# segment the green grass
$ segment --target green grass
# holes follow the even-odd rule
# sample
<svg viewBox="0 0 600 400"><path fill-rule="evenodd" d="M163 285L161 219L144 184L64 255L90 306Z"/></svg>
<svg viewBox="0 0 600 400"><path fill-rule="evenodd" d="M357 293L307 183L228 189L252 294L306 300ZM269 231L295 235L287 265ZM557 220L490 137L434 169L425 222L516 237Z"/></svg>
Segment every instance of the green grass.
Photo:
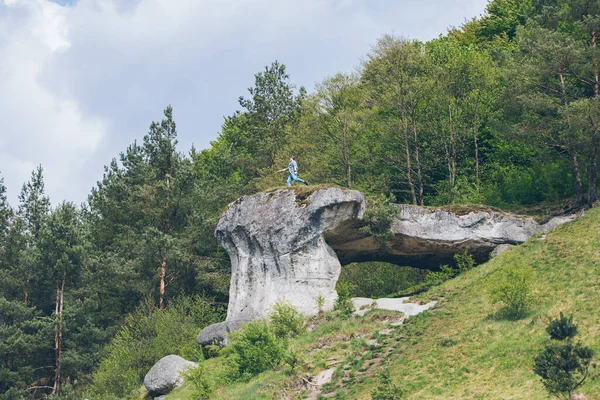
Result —
<svg viewBox="0 0 600 400"><path fill-rule="evenodd" d="M545 329L549 321L562 312L573 315L579 327L579 339L594 349L600 360L600 326L597 319L600 314L600 209L593 209L580 219L562 226L545 236L536 237L480 266L413 298L417 301L438 300L433 310L411 318L389 335L381 336L376 333L388 327L395 313L376 311L358 319L324 321L314 330L295 339L292 344L304 357L304 366L292 374L287 366L258 376L249 382L224 385L215 392L214 399L237 399L306 398L307 392L302 392L301 380L333 366L337 368L334 379L323 395L333 398L368 399L375 386L382 360L387 360L393 381L400 386L409 399L548 399L547 395L539 379L532 371L533 359L548 339ZM510 265L533 268L534 306L525 318L515 321L500 319L497 306L491 304L487 296L486 283L499 270ZM600 398L600 380L588 380L578 391L590 398ZM169 395L167 399L190 399L185 387ZM223 359L217 358L206 361L216 377ZM367 346L366 339L377 338L380 346Z"/></svg>

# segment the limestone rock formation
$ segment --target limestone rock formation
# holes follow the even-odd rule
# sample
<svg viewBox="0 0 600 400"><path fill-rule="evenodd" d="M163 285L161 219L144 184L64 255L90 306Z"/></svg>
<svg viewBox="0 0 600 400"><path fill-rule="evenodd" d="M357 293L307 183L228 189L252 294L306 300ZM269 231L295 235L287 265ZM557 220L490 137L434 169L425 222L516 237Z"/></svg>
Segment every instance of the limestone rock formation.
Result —
<svg viewBox="0 0 600 400"><path fill-rule="evenodd" d="M494 249L503 244L513 245L521 243L533 235L549 231L574 217L557 217L542 225L531 218L516 216L489 210L473 211L461 216L448 211L398 204L399 216L392 224L393 238L384 245L361 230L366 203L365 197L360 191L329 188L298 194L293 190L282 190L243 197L230 204L218 223L215 234L231 258L232 272L227 322L206 328L198 337L200 343L224 343L225 334L235 328L231 323L265 317L272 303L285 299L301 312L309 315L317 312L315 298L321 295L326 299L325 308L331 308L336 297L335 286L342 264L360 261L385 261L400 265L433 270L444 264L454 264L453 256L466 250L479 262L486 261Z"/></svg>
<svg viewBox="0 0 600 400"><path fill-rule="evenodd" d="M186 372L189 369L197 366L197 364L186 360L176 355L170 355L165 357L164 357L155 364L146 375L144 379L144 385L149 392L159 394L167 394L175 388L181 386L184 381L182 374Z"/></svg>
<svg viewBox="0 0 600 400"><path fill-rule="evenodd" d="M283 298L303 313L313 315L316 311L315 299L321 294L326 300L325 308L331 308L337 296L335 285L342 267L335 253L324 240L323 232L342 226L347 221L361 221L365 206L365 197L360 191L332 189L318 190L306 199L298 199L294 190L284 190L244 197L231 204L223 214L217 226L215 234L231 258L232 274L227 320L242 319L254 319L266 316L271 305Z"/></svg>

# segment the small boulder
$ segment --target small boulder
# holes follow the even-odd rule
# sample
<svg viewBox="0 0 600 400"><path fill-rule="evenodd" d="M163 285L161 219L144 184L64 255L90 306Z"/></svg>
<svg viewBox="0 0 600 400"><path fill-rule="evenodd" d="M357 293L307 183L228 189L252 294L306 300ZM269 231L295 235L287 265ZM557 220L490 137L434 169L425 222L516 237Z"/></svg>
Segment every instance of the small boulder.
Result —
<svg viewBox="0 0 600 400"><path fill-rule="evenodd" d="M497 246L496 246L494 250L492 251L491 256L494 257L499 255L507 250L511 249L512 248L516 246L509 244L501 244Z"/></svg>
<svg viewBox="0 0 600 400"><path fill-rule="evenodd" d="M581 393L577 394L572 395L571 400L588 400L588 397Z"/></svg>
<svg viewBox="0 0 600 400"><path fill-rule="evenodd" d="M170 355L165 357L164 357L155 364L146 375L144 379L144 385L149 392L160 394L167 394L175 388L180 386L183 384L184 380L182 375L188 370L197 366L197 364L186 360L176 355Z"/></svg>
<svg viewBox="0 0 600 400"><path fill-rule="evenodd" d="M214 344L221 346L227 345L227 334L240 328L244 324L252 321L248 319L233 319L208 326L201 331L197 337L197 343L204 346Z"/></svg>

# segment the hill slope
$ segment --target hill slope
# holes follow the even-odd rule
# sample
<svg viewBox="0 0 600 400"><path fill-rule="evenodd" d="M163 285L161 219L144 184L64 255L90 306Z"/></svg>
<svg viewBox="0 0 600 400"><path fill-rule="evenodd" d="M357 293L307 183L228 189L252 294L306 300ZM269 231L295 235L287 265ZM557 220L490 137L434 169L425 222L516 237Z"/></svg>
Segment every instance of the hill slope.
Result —
<svg viewBox="0 0 600 400"><path fill-rule="evenodd" d="M306 365L293 373L287 367L261 375L248 383L223 386L216 391L215 398L225 399L244 398L305 398L311 394L310 377L332 366L337 368L333 381L325 386L320 396L331 398L368 399L377 382L377 373L383 363L388 363L393 381L401 387L408 399L544 399L548 397L539 379L532 371L533 359L547 340L545 329L549 320L556 317L560 312L573 313L580 332L579 339L592 347L598 354L600 347L600 209L593 209L580 219L559 228L546 236L536 237L490 261L413 299L422 301L437 300L438 304L433 310L407 320L403 326L394 328L385 336L379 334L395 318L392 313L377 311L352 320L333 320L323 323L313 331L295 340L292 345L303 357ZM532 282L535 301L531 312L522 320L512 321L496 317L497 308L490 303L486 294L486 282L500 270L511 265L532 269ZM600 381L589 380L579 391L591 398L600 398ZM168 399L189 399L190 387L185 387L167 396ZM206 361L207 371L217 371L222 362L221 357ZM377 338L378 344L369 341Z"/></svg>

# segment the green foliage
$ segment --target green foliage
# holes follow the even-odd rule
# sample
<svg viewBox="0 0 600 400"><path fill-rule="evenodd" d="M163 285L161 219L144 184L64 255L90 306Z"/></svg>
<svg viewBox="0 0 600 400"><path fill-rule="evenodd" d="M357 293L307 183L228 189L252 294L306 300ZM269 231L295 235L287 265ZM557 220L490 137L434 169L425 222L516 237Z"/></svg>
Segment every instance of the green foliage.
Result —
<svg viewBox="0 0 600 400"><path fill-rule="evenodd" d="M288 302L284 300L280 300L272 305L269 311L270 328L272 333L278 338L289 338L294 337L302 333L306 330L306 317L299 312Z"/></svg>
<svg viewBox="0 0 600 400"><path fill-rule="evenodd" d="M352 302L352 298L355 287L351 283L337 280L336 289L338 296L335 302L334 306L334 310L338 311L342 315L347 317L351 315L354 310L354 306Z"/></svg>
<svg viewBox="0 0 600 400"><path fill-rule="evenodd" d="M491 277L487 285L490 300L494 303L500 303L503 307L502 311L508 318L517 319L524 317L527 313L533 301L533 296L531 292L531 277L532 273L530 267L524 267L510 266L498 271Z"/></svg>
<svg viewBox="0 0 600 400"><path fill-rule="evenodd" d="M185 376L185 381L192 387L193 391L193 398L198 400L202 400L209 399L214 390L214 384L208 376L206 369L206 366L201 362L199 366L188 371Z"/></svg>
<svg viewBox="0 0 600 400"><path fill-rule="evenodd" d="M455 254L454 259L456 263L456 268L459 273L465 272L473 268L475 264L475 262L471 254L466 250L462 253Z"/></svg>
<svg viewBox="0 0 600 400"><path fill-rule="evenodd" d="M564 315L561 311L559 318L552 320L548 326L547 331L551 338L555 340L565 340L569 338L573 338L577 334L578 330L577 326L573 322L573 314L568 318L564 316Z"/></svg>
<svg viewBox="0 0 600 400"><path fill-rule="evenodd" d="M551 338L561 342L552 342L546 346L542 352L534 358L534 372L542 378L543 385L550 394L562 396L567 399L571 399L575 390L583 384L589 375L589 369L592 364L594 352L591 348L572 341L577 332L577 327L572 321L572 316L568 319L561 313L559 318L552 321L547 328Z"/></svg>
<svg viewBox="0 0 600 400"><path fill-rule="evenodd" d="M421 283L425 279L426 271L408 267L403 267L392 264L379 262L364 262L362 263L355 263L343 266L338 282L346 282L353 285L352 296L358 297L381 298L416 285Z"/></svg>
<svg viewBox="0 0 600 400"><path fill-rule="evenodd" d="M139 386L148 370L162 357L172 354L180 354L191 355L190 346L196 346L195 339L199 329L222 319L221 311L213 308L208 300L199 297L191 298L187 297L172 301L171 306L164 310L158 310L151 305L146 307L140 306L137 311L128 317L125 324L108 346L105 357L100 363L98 369L94 375L91 391L92 397L101 398L109 396L125 397ZM196 353L200 358L202 353Z"/></svg>
<svg viewBox="0 0 600 400"><path fill-rule="evenodd" d="M575 390L582 385L588 376L591 363L594 353L592 349L577 343L568 342L563 344L551 343L534 359L534 372L542 378L542 383L549 393L555 395L563 395L565 399L570 399Z"/></svg>
<svg viewBox="0 0 600 400"><path fill-rule="evenodd" d="M246 380L260 373L276 367L283 361L286 355L287 348L285 341L276 337L271 330L266 322L267 321L259 320L248 323L239 330L231 333L229 337L230 343L224 350L224 352L235 371L239 379Z"/></svg>
<svg viewBox="0 0 600 400"><path fill-rule="evenodd" d="M325 297L321 294L319 294L315 300L318 313L320 315L324 313L324 309L326 301Z"/></svg>
<svg viewBox="0 0 600 400"><path fill-rule="evenodd" d="M391 230L391 224L399 216L399 210L392 202L393 198L382 194L369 197L366 210L363 219L366 224L361 230L366 233L372 236L383 245L386 245L391 238L393 234Z"/></svg>
<svg viewBox="0 0 600 400"><path fill-rule="evenodd" d="M294 93L295 86L290 83L285 65L275 61L262 72L255 75L255 86L248 89L251 99L239 98L239 104L247 110L247 120L245 141L242 145L251 152L249 161L258 170L262 168L270 168L274 167L276 151L286 142L287 127L297 119L300 106L305 95L305 90L301 87L298 94Z"/></svg>
<svg viewBox="0 0 600 400"><path fill-rule="evenodd" d="M43 369L46 365L46 360L52 353L53 323L50 319L42 318L39 311L24 305L22 301L9 301L0 295L0 347L0 399L5 400L29 398L29 394L25 389L30 386L30 383L36 380L43 383L49 383L49 379Z"/></svg>
<svg viewBox="0 0 600 400"><path fill-rule="evenodd" d="M298 367L301 366L305 365L305 362L301 354L297 351L293 349L288 349L288 350L284 358L285 364L289 366L290 368L290 374L293 374Z"/></svg>
<svg viewBox="0 0 600 400"><path fill-rule="evenodd" d="M448 265L441 265L439 271L434 271L427 274L424 284L428 287L435 286L439 285L448 280L452 279L457 274L457 270Z"/></svg>
<svg viewBox="0 0 600 400"><path fill-rule="evenodd" d="M371 400L399 400L403 398L403 392L393 381L391 376L391 372L388 366L386 366L378 373L378 384L376 388L371 392Z"/></svg>

